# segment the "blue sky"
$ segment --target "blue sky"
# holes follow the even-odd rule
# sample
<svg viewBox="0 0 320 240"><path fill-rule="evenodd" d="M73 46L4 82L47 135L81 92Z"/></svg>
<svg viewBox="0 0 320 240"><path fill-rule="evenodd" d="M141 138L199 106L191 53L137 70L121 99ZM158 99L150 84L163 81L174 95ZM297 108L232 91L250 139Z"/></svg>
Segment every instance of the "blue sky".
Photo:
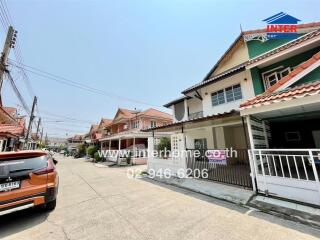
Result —
<svg viewBox="0 0 320 240"><path fill-rule="evenodd" d="M6 0L19 38L23 60L25 64L107 92L156 106L160 106L177 97L182 90L200 81L240 33L240 23L244 30L261 28L265 26L262 20L281 11L285 12L302 20L301 24L320 20L318 10L318 1L224 1L202 0L160 0L156 1L146 0L92 1ZM118 107L144 109L151 106L114 97L100 95L78 89L32 74L28 73L33 91L38 97L40 114L44 121L43 125L49 136L63 136L86 132L89 127L89 122L98 122L101 117L112 118ZM6 82L3 90L5 106L16 106L19 102ZM16 81L19 89L30 107L32 99L24 81L16 71ZM63 118L54 117L52 113L85 121L72 122L66 119L61 123L49 122ZM5 32L3 27L0 31L0 41L4 41ZM9 58L15 59L12 51Z"/></svg>

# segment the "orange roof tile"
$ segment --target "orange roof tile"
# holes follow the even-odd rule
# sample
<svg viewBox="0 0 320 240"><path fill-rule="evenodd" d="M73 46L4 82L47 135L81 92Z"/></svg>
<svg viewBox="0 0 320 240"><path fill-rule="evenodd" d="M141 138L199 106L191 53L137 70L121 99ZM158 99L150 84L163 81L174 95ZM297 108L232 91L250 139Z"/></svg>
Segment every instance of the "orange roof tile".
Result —
<svg viewBox="0 0 320 240"><path fill-rule="evenodd" d="M240 108L243 109L250 108L256 105L266 104L275 101L279 102L279 100L285 101L290 100L294 98L298 98L317 94L320 94L320 80L304 84L291 88L289 88L285 90L280 92L276 92L265 94L258 95L258 96L252 99L251 99L240 105Z"/></svg>
<svg viewBox="0 0 320 240"><path fill-rule="evenodd" d="M162 112L158 110L151 108L148 109L138 114L140 117L141 115L157 118L162 118L170 120L172 119L172 115L168 114L169 113Z"/></svg>
<svg viewBox="0 0 320 240"><path fill-rule="evenodd" d="M102 121L103 125L108 125L113 122L112 121L111 119L102 118Z"/></svg>
<svg viewBox="0 0 320 240"><path fill-rule="evenodd" d="M97 124L92 124L90 128L90 132L94 132L98 130L99 125Z"/></svg>
<svg viewBox="0 0 320 240"><path fill-rule="evenodd" d="M124 117L130 118L135 117L135 114L139 113L139 112L135 110L132 110L121 108L118 109L126 116Z"/></svg>
<svg viewBox="0 0 320 240"><path fill-rule="evenodd" d="M7 124L1 124L0 127L0 134L10 134L18 136L23 136L24 134L24 127L19 125Z"/></svg>
<svg viewBox="0 0 320 240"><path fill-rule="evenodd" d="M288 82L294 77L300 73L304 71L310 67L315 63L320 60L320 50L319 52L306 61L302 63L286 76L281 79L275 84L268 88L265 93L271 93L275 91L281 87L283 85Z"/></svg>
<svg viewBox="0 0 320 240"><path fill-rule="evenodd" d="M3 108L7 113L13 117L15 117L17 112L17 109L13 107L3 107Z"/></svg>

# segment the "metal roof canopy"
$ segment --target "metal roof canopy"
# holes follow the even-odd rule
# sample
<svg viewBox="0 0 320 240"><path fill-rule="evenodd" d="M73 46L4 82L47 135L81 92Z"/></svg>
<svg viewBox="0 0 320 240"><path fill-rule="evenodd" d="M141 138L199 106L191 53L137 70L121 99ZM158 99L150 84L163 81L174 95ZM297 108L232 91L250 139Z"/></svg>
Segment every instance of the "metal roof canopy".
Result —
<svg viewBox="0 0 320 240"><path fill-rule="evenodd" d="M157 133L166 132L177 132L179 131L184 132L182 131L198 128L207 127L221 125L234 124L235 121L239 121L241 118L240 119L240 114L237 110L232 110L231 112L220 114L204 117L191 120L173 123L169 125L162 126L150 129L145 130L145 131Z"/></svg>

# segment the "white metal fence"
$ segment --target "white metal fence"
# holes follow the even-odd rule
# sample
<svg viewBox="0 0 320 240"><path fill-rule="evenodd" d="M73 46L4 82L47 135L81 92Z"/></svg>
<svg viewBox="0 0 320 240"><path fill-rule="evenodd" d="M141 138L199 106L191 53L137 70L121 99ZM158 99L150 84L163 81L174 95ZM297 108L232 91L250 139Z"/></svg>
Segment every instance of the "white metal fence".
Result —
<svg viewBox="0 0 320 240"><path fill-rule="evenodd" d="M319 180L320 170L320 149L254 149L249 151L250 158L254 165L254 169L257 182L258 191L263 193L272 195L310 203L320 205L320 184Z"/></svg>

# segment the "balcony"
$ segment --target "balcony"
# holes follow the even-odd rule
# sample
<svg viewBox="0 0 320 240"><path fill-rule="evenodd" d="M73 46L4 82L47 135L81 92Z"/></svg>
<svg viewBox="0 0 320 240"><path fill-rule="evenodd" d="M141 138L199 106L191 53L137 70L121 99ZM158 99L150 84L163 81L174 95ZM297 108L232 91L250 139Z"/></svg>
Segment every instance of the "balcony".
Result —
<svg viewBox="0 0 320 240"><path fill-rule="evenodd" d="M190 113L188 117L188 120L191 120L203 117L203 111L199 111L199 112Z"/></svg>

